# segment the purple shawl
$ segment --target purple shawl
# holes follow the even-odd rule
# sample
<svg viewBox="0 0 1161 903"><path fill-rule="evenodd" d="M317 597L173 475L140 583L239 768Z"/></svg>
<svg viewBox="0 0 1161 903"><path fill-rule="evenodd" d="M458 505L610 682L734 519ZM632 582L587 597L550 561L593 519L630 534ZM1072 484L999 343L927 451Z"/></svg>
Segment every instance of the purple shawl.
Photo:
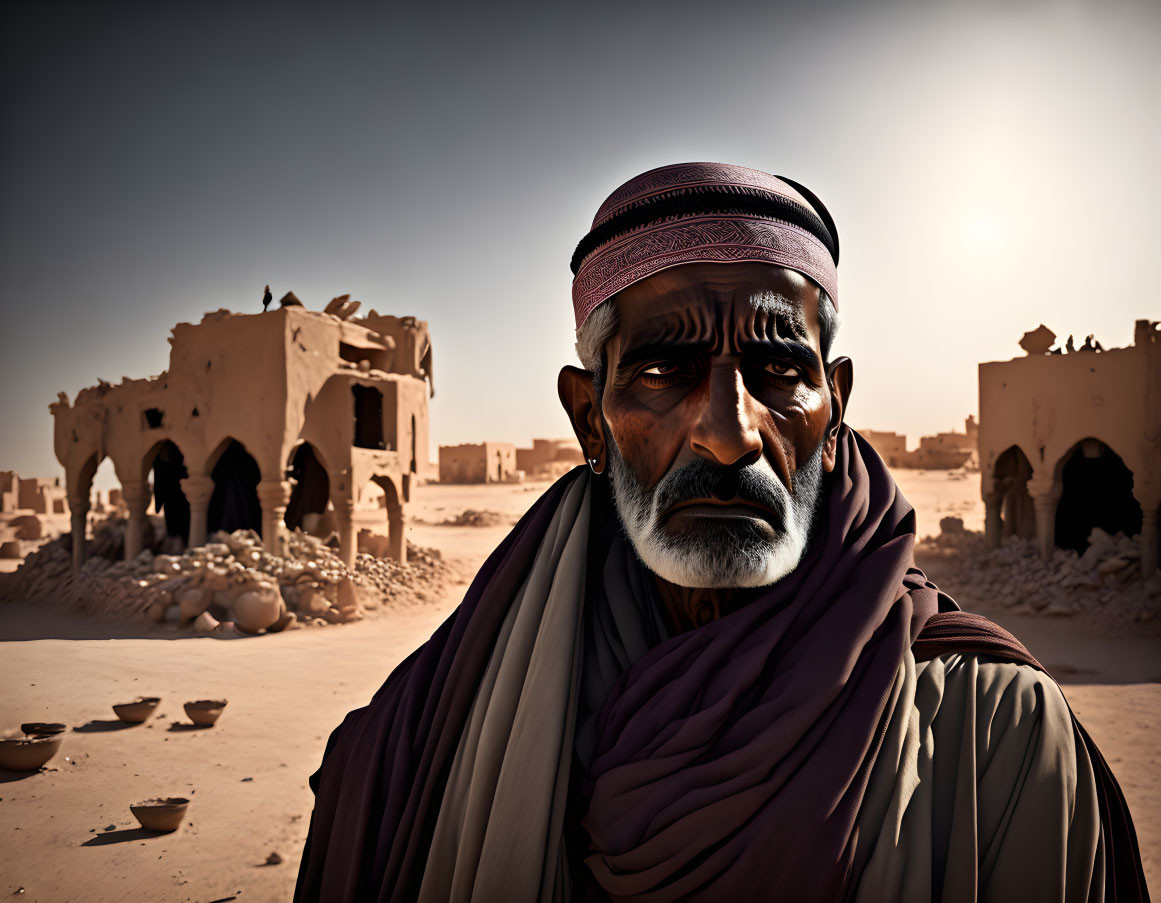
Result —
<svg viewBox="0 0 1161 903"><path fill-rule="evenodd" d="M889 717L888 699L902 657L911 646L919 659L961 650L1036 665L1018 641L984 619L964 615L913 566L914 514L879 458L855 432L843 428L836 471L829 476L814 538L801 566L755 602L712 623L666 640L638 659L614 686L599 717L595 757L584 783L592 894L671 901L686 895L747 900L758 886L795 899L842 899L849 883L856 815ZM395 670L367 707L351 712L329 739L322 766L311 780L317 802L299 872L296 900L411 900L417 895L446 778L475 693L508 606L531 566L540 538L571 481L588 477L580 467L553 485L521 520L480 570L460 607L427 642ZM1130 819L1112 775L1099 770L1110 899L1147 899Z"/></svg>

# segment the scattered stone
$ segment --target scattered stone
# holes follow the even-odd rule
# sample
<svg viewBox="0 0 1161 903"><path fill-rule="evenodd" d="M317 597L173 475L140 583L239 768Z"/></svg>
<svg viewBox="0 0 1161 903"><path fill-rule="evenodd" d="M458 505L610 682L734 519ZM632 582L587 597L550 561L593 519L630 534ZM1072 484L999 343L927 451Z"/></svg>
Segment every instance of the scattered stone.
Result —
<svg viewBox="0 0 1161 903"><path fill-rule="evenodd" d="M212 593L203 588L196 588L183 591L177 598L181 621L192 621L208 609L213 598Z"/></svg>
<svg viewBox="0 0 1161 903"><path fill-rule="evenodd" d="M194 622L194 628L195 632L206 634L214 632L220 626L220 622L212 616L209 612L204 611L199 614Z"/></svg>
<svg viewBox="0 0 1161 903"><path fill-rule="evenodd" d="M275 852L271 852L264 862L268 866L281 864L283 860L279 853Z"/></svg>
<svg viewBox="0 0 1161 903"><path fill-rule="evenodd" d="M295 531L284 537L277 555L266 552L254 531L216 532L207 544L178 553L165 543L164 519L150 515L145 524L146 549L132 561L122 560L126 520L112 516L94 526L88 559L75 576L71 569L71 541L68 535L49 542L27 556L15 572L0 575L0 603L10 599L35 600L55 598L102 619L174 624L200 633L220 632L220 624L231 622L250 634L359 620L368 610L387 611L443 597L444 588L461 580L437 552L408 544L406 564L360 552L352 569L345 566L334 549L316 537Z"/></svg>
<svg viewBox="0 0 1161 903"><path fill-rule="evenodd" d="M1115 557L1104 560L1097 567L1098 574L1103 577L1114 574L1127 567L1130 563L1127 559L1119 557Z"/></svg>
<svg viewBox="0 0 1161 903"><path fill-rule="evenodd" d="M253 633L268 628L275 624L281 616L283 609L282 597L275 591L263 588L247 591L240 594L234 602L234 608L236 624L241 631Z"/></svg>

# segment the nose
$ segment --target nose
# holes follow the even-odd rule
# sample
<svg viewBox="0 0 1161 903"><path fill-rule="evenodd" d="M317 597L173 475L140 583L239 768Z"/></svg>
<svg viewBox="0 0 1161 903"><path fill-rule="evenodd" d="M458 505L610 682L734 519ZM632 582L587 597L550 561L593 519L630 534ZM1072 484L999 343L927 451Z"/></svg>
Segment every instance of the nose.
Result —
<svg viewBox="0 0 1161 903"><path fill-rule="evenodd" d="M708 387L703 405L691 434L691 447L695 453L722 466L747 466L761 459L763 446L759 425L761 405L747 390L741 372L734 362L722 361L713 364L707 377Z"/></svg>

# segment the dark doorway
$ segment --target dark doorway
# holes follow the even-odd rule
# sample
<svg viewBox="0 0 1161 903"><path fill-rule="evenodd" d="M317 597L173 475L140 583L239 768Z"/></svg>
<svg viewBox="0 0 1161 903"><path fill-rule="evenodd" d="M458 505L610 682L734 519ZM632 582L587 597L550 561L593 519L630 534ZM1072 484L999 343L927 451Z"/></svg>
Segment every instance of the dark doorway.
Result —
<svg viewBox="0 0 1161 903"><path fill-rule="evenodd" d="M230 532L239 529L251 529L261 535L261 508L257 494L257 486L261 477L257 463L240 442L231 439L214 466L211 475L214 485L207 516L207 528L209 533L219 530Z"/></svg>
<svg viewBox="0 0 1161 903"><path fill-rule="evenodd" d="M352 386L355 420L354 447L373 449L384 449L383 420L383 400L381 392L373 387L356 384Z"/></svg>
<svg viewBox="0 0 1161 903"><path fill-rule="evenodd" d="M304 518L308 515L321 514L326 511L329 498L329 479L327 473L310 443L303 443L296 450L292 459L289 475L294 482L285 517L286 526L291 530L303 527Z"/></svg>
<svg viewBox="0 0 1161 903"><path fill-rule="evenodd" d="M1034 504L1027 490L1027 483L1033 472L1030 462L1018 446L1011 446L997 458L994 473L996 486L1003 493L1002 510L1003 532L1004 537L1016 536L1029 539L1034 537L1036 532Z"/></svg>
<svg viewBox="0 0 1161 903"><path fill-rule="evenodd" d="M181 480L189 476L180 449L172 441L166 440L157 448L152 465L154 504L155 510L163 514L168 536L180 537L184 543L188 543L190 522L190 507L181 485Z"/></svg>
<svg viewBox="0 0 1161 903"><path fill-rule="evenodd" d="M1139 534L1142 523L1142 510L1132 494L1133 475L1114 451L1097 439L1085 439L1066 458L1061 472L1062 494L1057 507L1055 526L1056 546L1083 552L1088 546L1088 538L1092 529L1098 527L1110 534L1123 533L1128 536Z"/></svg>

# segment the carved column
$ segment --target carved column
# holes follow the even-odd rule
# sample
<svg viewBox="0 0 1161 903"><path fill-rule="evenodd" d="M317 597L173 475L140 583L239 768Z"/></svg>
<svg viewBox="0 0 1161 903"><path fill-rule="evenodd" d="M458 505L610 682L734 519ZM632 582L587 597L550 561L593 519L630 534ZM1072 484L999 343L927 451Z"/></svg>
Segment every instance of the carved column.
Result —
<svg viewBox="0 0 1161 903"><path fill-rule="evenodd" d="M1051 479L1030 479L1026 486L1034 504L1036 523L1036 537L1041 557L1046 560L1051 558L1055 547L1055 520L1057 504L1063 488L1060 483Z"/></svg>
<svg viewBox="0 0 1161 903"><path fill-rule="evenodd" d="M354 521L354 500L348 497L341 497L333 500L336 518L336 525L340 543L340 555L346 567L353 568L355 564L357 549L357 540Z"/></svg>
<svg viewBox="0 0 1161 903"><path fill-rule="evenodd" d="M74 571L79 570L86 560L87 552L87 518L90 508L90 499L87 494L82 497L69 497L68 502L70 511L72 546L72 567Z"/></svg>
<svg viewBox="0 0 1161 903"><path fill-rule="evenodd" d="M999 548L1001 544L1003 533L1002 511L1004 498L1004 493L999 490L994 490L983 495L985 506L985 537L987 546L991 548Z"/></svg>
<svg viewBox="0 0 1161 903"><path fill-rule="evenodd" d="M214 489L213 479L206 476L192 476L181 480L182 488L190 507L190 525L188 545L191 548L204 545L207 541L208 523L208 508Z"/></svg>
<svg viewBox="0 0 1161 903"><path fill-rule="evenodd" d="M122 496L129 512L124 544L125 560L133 560L142 551L144 543L144 533L146 522L146 512L150 503L151 488L147 480L122 481Z"/></svg>
<svg viewBox="0 0 1161 903"><path fill-rule="evenodd" d="M264 549L271 554L280 554L281 550L280 540L287 506L291 492L291 484L284 480L262 480L257 487L257 493L262 509L262 533Z"/></svg>
<svg viewBox="0 0 1161 903"><path fill-rule="evenodd" d="M400 563L406 563L405 521L402 504L388 505L388 556Z"/></svg>
<svg viewBox="0 0 1161 903"><path fill-rule="evenodd" d="M1139 538L1141 575L1146 579L1153 575L1159 565L1159 552L1158 510L1161 503L1161 487L1151 481L1134 485L1133 494L1142 509L1142 526Z"/></svg>

